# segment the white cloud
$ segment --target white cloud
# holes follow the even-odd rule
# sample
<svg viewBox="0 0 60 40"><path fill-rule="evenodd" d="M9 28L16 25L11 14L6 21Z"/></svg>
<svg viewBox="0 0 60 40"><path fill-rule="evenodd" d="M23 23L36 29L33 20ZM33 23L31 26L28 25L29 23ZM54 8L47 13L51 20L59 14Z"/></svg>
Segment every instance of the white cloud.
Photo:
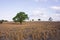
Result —
<svg viewBox="0 0 60 40"><path fill-rule="evenodd" d="M48 18L51 17L52 17L54 21L60 21L60 14L53 13L52 15L52 13L50 14L47 10L46 8L38 8L31 10L32 14L31 12L30 19L32 19L36 20L40 18L42 21L48 21Z"/></svg>
<svg viewBox="0 0 60 40"><path fill-rule="evenodd" d="M53 20L56 21L60 21L60 14L51 14L51 17L53 17Z"/></svg>
<svg viewBox="0 0 60 40"><path fill-rule="evenodd" d="M57 14L60 14L60 6L53 6L49 8L53 9L51 10L53 11Z"/></svg>
<svg viewBox="0 0 60 40"><path fill-rule="evenodd" d="M49 8L56 10L60 10L60 6L53 6Z"/></svg>
<svg viewBox="0 0 60 40"><path fill-rule="evenodd" d="M39 0L34 0L37 2L39 2Z"/></svg>
<svg viewBox="0 0 60 40"><path fill-rule="evenodd" d="M42 1L40 2L45 2L49 0L34 0L37 2Z"/></svg>
<svg viewBox="0 0 60 40"><path fill-rule="evenodd" d="M48 20L48 13L46 9L47 8L38 8L34 9L30 12L32 12L30 17L31 19L35 19L36 20L40 18L42 20Z"/></svg>
<svg viewBox="0 0 60 40"><path fill-rule="evenodd" d="M44 8L37 8L31 11L32 13L32 15L36 16L40 16L45 14L46 13L46 9Z"/></svg>
<svg viewBox="0 0 60 40"><path fill-rule="evenodd" d="M40 2L46 2L51 0L34 0L34 1L38 2L42 1ZM58 2L60 0L52 0L50 1Z"/></svg>
<svg viewBox="0 0 60 40"><path fill-rule="evenodd" d="M58 2L60 0L54 0L52 1Z"/></svg>
<svg viewBox="0 0 60 40"><path fill-rule="evenodd" d="M49 16L53 17L53 20L56 21L60 21L60 6L53 6L49 8L53 9L51 10L55 12Z"/></svg>

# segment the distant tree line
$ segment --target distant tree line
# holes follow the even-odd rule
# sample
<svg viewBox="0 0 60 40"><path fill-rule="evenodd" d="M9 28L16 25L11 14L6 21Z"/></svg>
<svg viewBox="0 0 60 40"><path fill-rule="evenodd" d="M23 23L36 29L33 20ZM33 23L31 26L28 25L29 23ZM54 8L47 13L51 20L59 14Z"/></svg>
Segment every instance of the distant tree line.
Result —
<svg viewBox="0 0 60 40"><path fill-rule="evenodd" d="M54 18L50 17L49 16L48 21L53 21L53 19ZM41 21L41 19L38 19L38 21ZM31 20L34 21L34 19Z"/></svg>
<svg viewBox="0 0 60 40"><path fill-rule="evenodd" d="M9 22L6 20L0 20L0 24L2 24L4 22Z"/></svg>
<svg viewBox="0 0 60 40"><path fill-rule="evenodd" d="M25 12L20 12L16 14L17 15L12 18L14 22L20 22L21 25L23 21L30 18L28 16ZM0 24L2 24L4 22L9 22L6 20L0 20ZM52 17L48 17L50 18L47 20L52 21L53 20ZM38 21L41 21L41 19L38 19ZM34 19L31 20L34 21Z"/></svg>

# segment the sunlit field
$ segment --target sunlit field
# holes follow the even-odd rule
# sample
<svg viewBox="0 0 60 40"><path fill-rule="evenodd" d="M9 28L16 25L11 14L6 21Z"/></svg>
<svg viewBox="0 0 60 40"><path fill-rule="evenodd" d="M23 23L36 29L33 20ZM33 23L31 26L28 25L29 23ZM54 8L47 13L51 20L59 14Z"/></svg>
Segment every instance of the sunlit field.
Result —
<svg viewBox="0 0 60 40"><path fill-rule="evenodd" d="M60 22L55 22L41 21L39 22L37 21L33 22L24 22L21 26L19 23L9 22L5 22L2 24L0 24L0 40L60 40Z"/></svg>

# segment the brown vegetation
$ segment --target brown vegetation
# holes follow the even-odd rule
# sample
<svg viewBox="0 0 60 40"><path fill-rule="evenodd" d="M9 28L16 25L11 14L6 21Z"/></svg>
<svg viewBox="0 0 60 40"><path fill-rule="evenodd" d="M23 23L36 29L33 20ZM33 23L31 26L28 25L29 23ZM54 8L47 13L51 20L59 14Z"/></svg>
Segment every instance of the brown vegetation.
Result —
<svg viewBox="0 0 60 40"><path fill-rule="evenodd" d="M60 22L25 22L21 25L18 23L14 23L12 22L8 23L4 22L6 23L0 24L0 40L60 40Z"/></svg>

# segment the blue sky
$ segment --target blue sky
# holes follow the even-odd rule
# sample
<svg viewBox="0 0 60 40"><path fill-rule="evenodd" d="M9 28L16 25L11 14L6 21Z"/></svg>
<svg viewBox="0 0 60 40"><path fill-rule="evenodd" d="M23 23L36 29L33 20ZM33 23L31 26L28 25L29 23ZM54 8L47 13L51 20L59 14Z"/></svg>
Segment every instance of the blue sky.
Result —
<svg viewBox="0 0 60 40"><path fill-rule="evenodd" d="M37 20L38 19L42 19L40 20L44 21L48 20L49 17L52 17L54 21L60 21L60 0L0 0L0 21L1 19L10 20L11 21L14 16L19 12L23 11L24 12L27 14L28 14L28 15L31 21L32 18L33 19Z"/></svg>

